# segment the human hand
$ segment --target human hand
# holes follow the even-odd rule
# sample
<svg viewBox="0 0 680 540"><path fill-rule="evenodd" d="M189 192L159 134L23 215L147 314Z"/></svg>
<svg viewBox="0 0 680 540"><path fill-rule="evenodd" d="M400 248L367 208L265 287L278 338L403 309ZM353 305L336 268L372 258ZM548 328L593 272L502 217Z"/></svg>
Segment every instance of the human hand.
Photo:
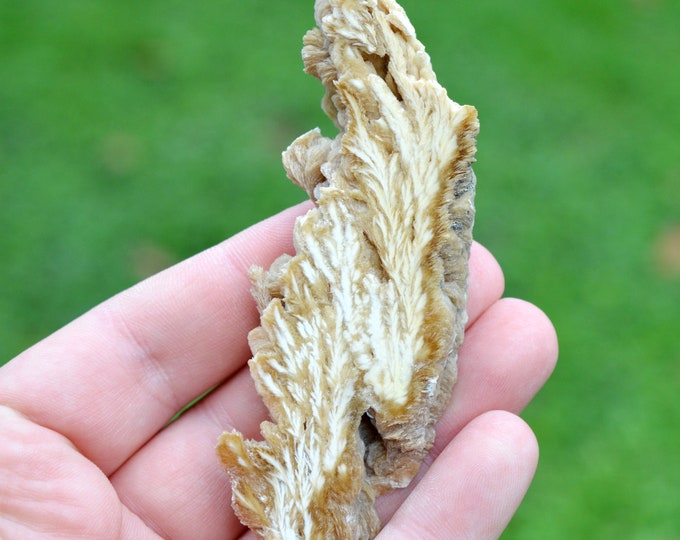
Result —
<svg viewBox="0 0 680 540"><path fill-rule="evenodd" d="M267 267L282 251L293 252L291 234L294 218L309 208L304 203L254 226L219 245L165 271L108 300L28 350L0 369L0 539L66 538L137 539L154 538L255 538L237 520L229 505L229 481L213 450L220 432L234 428L251 438L259 438L259 424L268 414L254 388L246 364L250 355L245 335L259 323L246 273L252 263ZM489 252L475 243L470 261L469 320L465 341L459 353L459 379L450 405L438 424L436 443L412 486L379 498L378 508L384 527L379 539L497 538L516 510L532 478L538 457L537 442L528 426L517 416L550 375L558 354L552 324L536 307L515 299L502 299L503 273ZM168 421L189 401L217 386L209 396L168 425Z"/></svg>

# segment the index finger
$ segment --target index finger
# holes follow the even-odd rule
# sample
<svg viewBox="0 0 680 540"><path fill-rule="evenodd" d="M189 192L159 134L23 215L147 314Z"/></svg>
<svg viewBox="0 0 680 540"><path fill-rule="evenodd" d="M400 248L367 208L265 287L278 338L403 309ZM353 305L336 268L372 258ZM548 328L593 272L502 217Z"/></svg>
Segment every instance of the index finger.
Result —
<svg viewBox="0 0 680 540"><path fill-rule="evenodd" d="M251 297L247 270L253 264L268 266L281 253L293 251L292 234L294 220L309 208L309 203L303 203L255 225L228 240L141 283L103 303L17 357L0 369L0 403L15 409L35 422L67 436L81 452L109 475L161 428L183 406L239 369L249 357L246 335L258 323L258 315Z"/></svg>

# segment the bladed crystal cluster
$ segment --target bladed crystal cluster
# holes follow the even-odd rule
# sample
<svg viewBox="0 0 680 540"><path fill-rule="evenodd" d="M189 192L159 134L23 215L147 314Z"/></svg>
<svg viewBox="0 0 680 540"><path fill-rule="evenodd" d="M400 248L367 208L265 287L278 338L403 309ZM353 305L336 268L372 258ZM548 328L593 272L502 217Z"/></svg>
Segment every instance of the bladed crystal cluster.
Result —
<svg viewBox="0 0 680 540"><path fill-rule="evenodd" d="M232 480L232 504L241 521L265 539L372 539L381 528L373 503L378 495L409 484L434 441L435 425L446 406L456 377L456 358L465 327L468 268L474 213L475 178L472 171L478 122L475 108L452 102L437 81L429 59L403 9L394 0L316 0L316 27L305 35L302 54L306 71L318 78L326 89L322 107L340 130L335 139L326 138L316 129L300 136L283 154L287 175L307 192L316 206L297 221L294 233L296 255L282 255L269 270L254 268L251 272L254 296L261 314L261 326L250 332L251 374L272 418L261 425L263 442L246 440L236 431L222 434L217 450Z"/></svg>

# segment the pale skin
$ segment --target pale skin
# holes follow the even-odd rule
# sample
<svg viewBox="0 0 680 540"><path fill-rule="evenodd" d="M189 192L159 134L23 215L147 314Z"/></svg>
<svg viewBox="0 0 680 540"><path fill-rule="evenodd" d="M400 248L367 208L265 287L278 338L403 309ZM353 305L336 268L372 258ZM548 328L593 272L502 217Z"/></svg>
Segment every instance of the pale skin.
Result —
<svg viewBox="0 0 680 540"><path fill-rule="evenodd" d="M255 538L235 517L229 505L230 487L214 451L220 432L234 428L255 439L266 411L255 391L246 364L250 356L245 335L259 323L245 272L252 263L267 267L282 251L293 252L291 235L294 219L309 208L305 203L285 211L111 298L28 350L0 369L0 538L203 539ZM469 320L465 341L459 355L459 378L449 407L438 424L436 443L417 478L410 487L380 498L378 508L384 526L379 539L497 539L513 515L533 478L539 448L532 430L517 416L549 377L557 359L557 342L552 324L540 310L525 301L501 297L505 283L499 265L486 249L475 243L470 261ZM187 403L214 386L216 390L172 424L166 423Z"/></svg>

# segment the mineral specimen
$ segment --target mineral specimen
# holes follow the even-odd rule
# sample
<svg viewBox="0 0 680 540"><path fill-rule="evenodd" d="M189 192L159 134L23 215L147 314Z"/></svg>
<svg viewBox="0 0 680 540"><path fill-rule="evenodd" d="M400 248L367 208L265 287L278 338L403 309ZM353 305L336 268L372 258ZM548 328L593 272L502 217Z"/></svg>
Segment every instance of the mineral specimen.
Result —
<svg viewBox="0 0 680 540"><path fill-rule="evenodd" d="M340 130L335 139L324 138L317 129L300 136L282 155L288 177L307 191L317 206L297 221L294 233L296 255L280 257L268 271L255 267L251 273L254 294L262 322L248 337L254 356L249 365L258 390L272 418L261 425L264 442L246 441L236 432L222 434L217 451L232 480L232 503L241 521L266 539L362 539L374 537L381 527L372 503L379 494L409 484L434 441L434 426L443 411L456 378L456 356L463 337L475 177L471 169L478 126L475 108L452 102L436 80L430 62L403 9L394 0L316 0L316 28L306 34L302 54L306 71L320 79L326 90L322 107Z"/></svg>

